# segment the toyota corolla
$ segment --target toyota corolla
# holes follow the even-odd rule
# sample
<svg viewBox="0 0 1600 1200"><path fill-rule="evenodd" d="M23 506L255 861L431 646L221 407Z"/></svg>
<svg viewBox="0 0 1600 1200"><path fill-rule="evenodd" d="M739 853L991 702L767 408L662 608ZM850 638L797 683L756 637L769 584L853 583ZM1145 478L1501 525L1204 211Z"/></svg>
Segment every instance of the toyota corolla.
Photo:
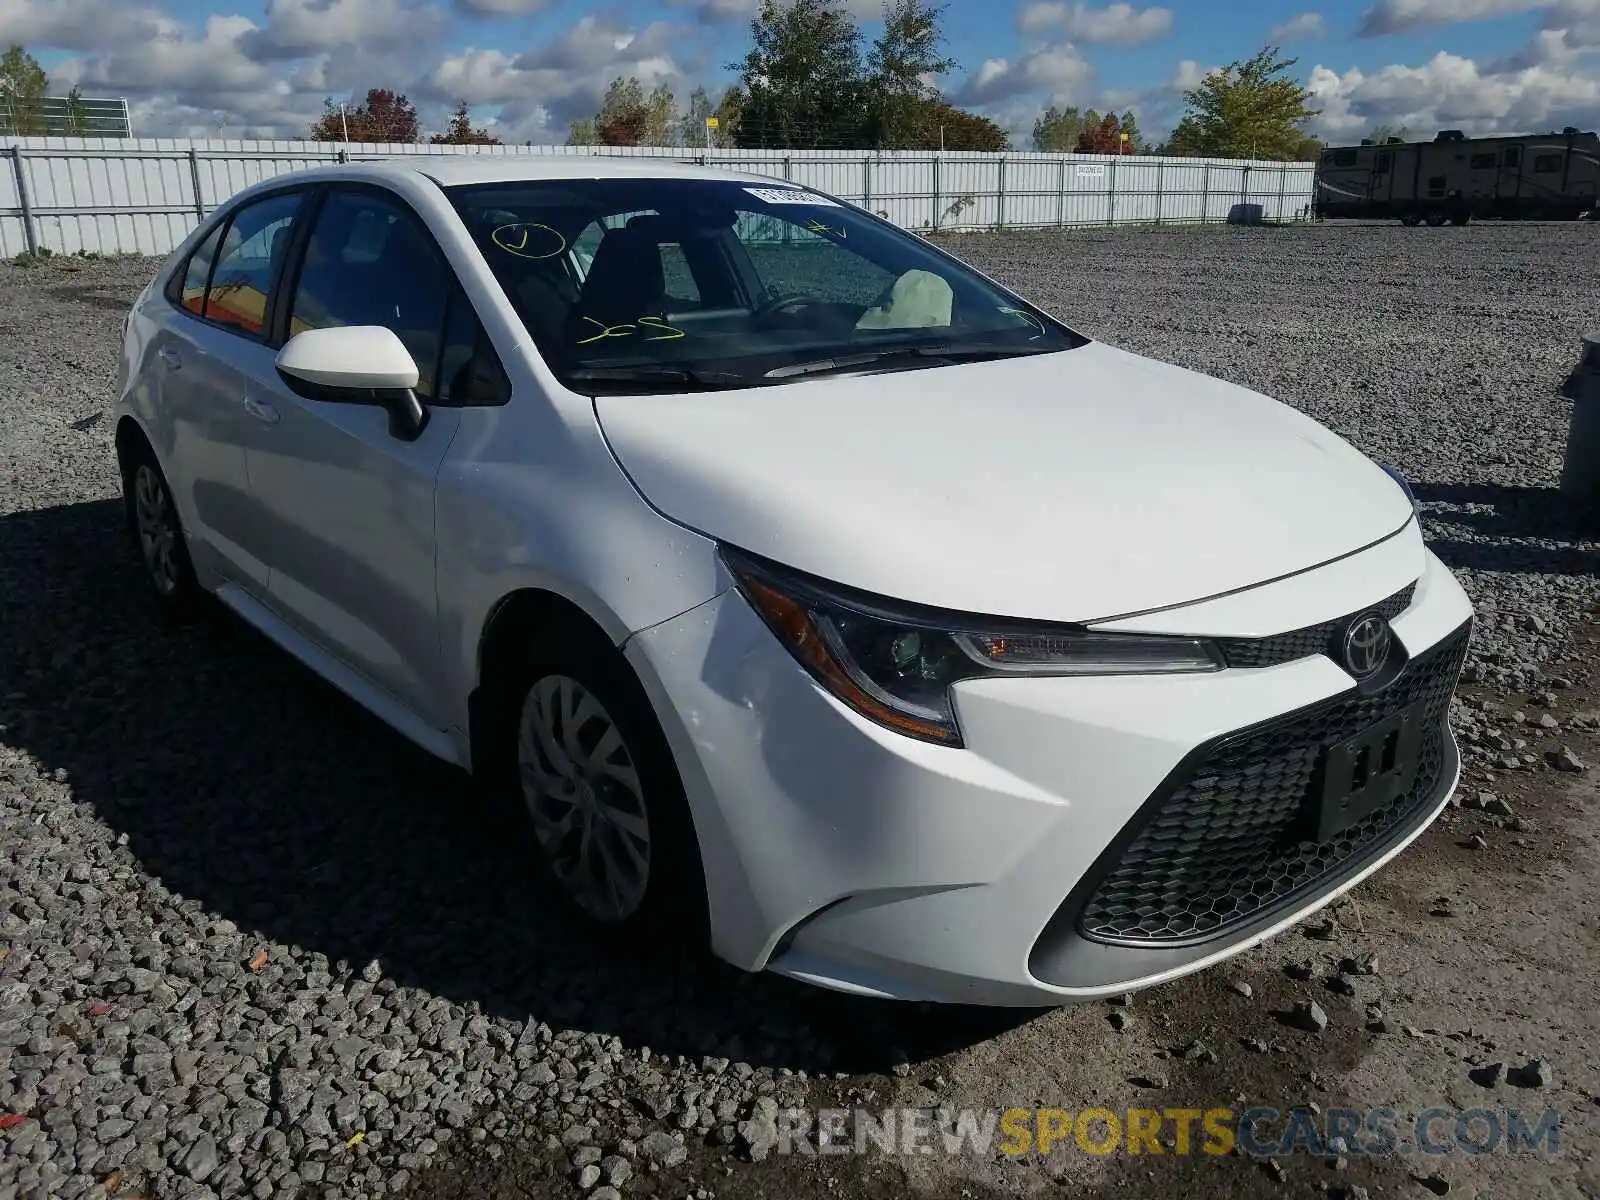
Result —
<svg viewBox="0 0 1600 1200"><path fill-rule="evenodd" d="M779 179L649 160L471 156L305 170L247 188L199 224L138 300L127 322L115 440L131 533L156 600L176 614L208 593L430 753L463 767L525 817L529 864L594 934L709 947L728 962L863 995L994 1004L1061 1004L1155 984L1216 963L1300 920L1401 852L1445 806L1460 771L1446 710L1467 650L1472 608L1449 570L1424 546L1409 486L1316 422L1265 395L1099 343L925 240L835 198Z"/></svg>

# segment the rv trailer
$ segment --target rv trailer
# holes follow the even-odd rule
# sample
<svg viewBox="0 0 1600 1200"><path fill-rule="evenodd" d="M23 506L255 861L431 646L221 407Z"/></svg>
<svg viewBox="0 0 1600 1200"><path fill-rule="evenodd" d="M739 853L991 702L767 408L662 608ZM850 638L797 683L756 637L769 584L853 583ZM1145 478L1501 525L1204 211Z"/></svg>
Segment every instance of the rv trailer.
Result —
<svg viewBox="0 0 1600 1200"><path fill-rule="evenodd" d="M1600 204L1600 136L1568 127L1560 133L1468 138L1459 130L1443 130L1430 142L1408 142L1392 137L1380 145L1367 138L1358 146L1327 148L1317 166L1313 211L1317 218L1399 219L1405 225L1465 224L1473 218L1517 220L1561 220L1595 216Z"/></svg>

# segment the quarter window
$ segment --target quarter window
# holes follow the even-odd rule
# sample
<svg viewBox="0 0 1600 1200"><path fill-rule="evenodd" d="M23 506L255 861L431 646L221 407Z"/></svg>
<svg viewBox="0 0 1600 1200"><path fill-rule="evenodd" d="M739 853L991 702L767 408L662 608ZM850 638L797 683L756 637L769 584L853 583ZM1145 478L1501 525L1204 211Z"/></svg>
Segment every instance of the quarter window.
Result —
<svg viewBox="0 0 1600 1200"><path fill-rule="evenodd" d="M440 356L435 403L456 406L480 406L505 404L510 398L510 385L504 369L470 301L458 287L452 293Z"/></svg>
<svg viewBox="0 0 1600 1200"><path fill-rule="evenodd" d="M1562 168L1563 157L1559 154L1537 155L1534 160L1534 173L1559 173Z"/></svg>
<svg viewBox="0 0 1600 1200"><path fill-rule="evenodd" d="M394 332L411 354L419 370L418 395L433 398L446 304L454 280L446 262L418 218L399 202L366 192L334 191L317 215L300 270L290 310L289 336L312 329L347 326L383 326Z"/></svg>
<svg viewBox="0 0 1600 1200"><path fill-rule="evenodd" d="M218 224L193 253L187 262L183 278L174 299L185 310L198 317L204 317L206 290L226 222Z"/></svg>
<svg viewBox="0 0 1600 1200"><path fill-rule="evenodd" d="M206 291L203 314L206 319L258 337L265 336L274 278L288 241L292 223L305 195L294 192L275 195L245 205L235 213L223 236Z"/></svg>

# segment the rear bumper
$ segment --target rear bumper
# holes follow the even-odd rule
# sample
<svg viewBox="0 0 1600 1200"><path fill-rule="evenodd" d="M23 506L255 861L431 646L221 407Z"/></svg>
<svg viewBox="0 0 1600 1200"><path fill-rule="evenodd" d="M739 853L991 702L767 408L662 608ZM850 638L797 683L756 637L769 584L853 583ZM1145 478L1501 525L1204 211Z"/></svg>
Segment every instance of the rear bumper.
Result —
<svg viewBox="0 0 1600 1200"><path fill-rule="evenodd" d="M1438 764L1429 785L1394 823L1349 858L1221 934L1180 945L1115 945L1082 937L1076 912L1113 851L1148 817L1151 800L1218 741L1349 695L1354 681L1327 657L1192 676L969 681L954 690L966 748L936 747L883 730L831 699L796 665L737 592L729 591L699 608L632 638L626 649L657 706L684 777L706 865L715 950L737 966L778 972L826 987L879 997L1027 1006L1089 1000L1162 982L1219 962L1295 923L1389 861L1422 832L1447 802L1460 770L1454 741L1441 722ZM1447 569L1419 546L1410 560L1417 587L1411 606L1392 621L1394 634L1414 661L1470 622L1471 605ZM1309 580L1302 577L1240 596L1239 619L1258 624L1272 604L1262 595L1281 585L1299 624ZM1230 616L1215 603L1164 615L1171 632L1227 633ZM1341 582L1359 576L1359 556L1338 566ZM1393 574L1369 587L1369 600L1392 589Z"/></svg>

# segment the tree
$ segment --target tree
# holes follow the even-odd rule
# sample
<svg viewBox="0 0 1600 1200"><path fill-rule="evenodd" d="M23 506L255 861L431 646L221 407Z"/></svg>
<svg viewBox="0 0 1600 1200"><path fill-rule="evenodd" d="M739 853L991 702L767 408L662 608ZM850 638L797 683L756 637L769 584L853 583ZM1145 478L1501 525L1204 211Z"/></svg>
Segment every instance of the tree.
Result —
<svg viewBox="0 0 1600 1200"><path fill-rule="evenodd" d="M1107 114L1091 126L1086 120L1075 147L1076 152L1115 155L1134 153L1128 142L1124 140L1120 121L1114 114Z"/></svg>
<svg viewBox="0 0 1600 1200"><path fill-rule="evenodd" d="M740 73L744 98L737 134L738 146L795 148L858 147L868 144L868 113L870 97L862 76L860 31L842 0L764 0L750 27L752 45L742 61L727 65Z"/></svg>
<svg viewBox="0 0 1600 1200"><path fill-rule="evenodd" d="M458 102L445 132L432 135L429 139L430 144L441 145L498 145L503 144L501 140L472 125L470 112L466 101L463 99Z"/></svg>
<svg viewBox="0 0 1600 1200"><path fill-rule="evenodd" d="M49 87L47 75L37 60L20 45L12 44L0 59L0 130L16 136L35 136L45 134L43 103Z"/></svg>
<svg viewBox="0 0 1600 1200"><path fill-rule="evenodd" d="M939 97L936 80L956 68L956 61L939 53L945 38L940 24L946 6L922 0L885 0L883 13L884 29L869 53L867 85L872 111L872 133L879 148L905 147L926 123L925 105Z"/></svg>
<svg viewBox="0 0 1600 1200"><path fill-rule="evenodd" d="M1138 127L1135 113L1130 110L1125 112L1120 119L1121 132L1126 136L1127 153L1134 154L1144 153L1146 148L1141 132Z"/></svg>
<svg viewBox="0 0 1600 1200"><path fill-rule="evenodd" d="M687 108L679 121L676 142L679 146L725 148L734 146L734 134L738 121L738 100L737 89L727 89L716 107L712 106L709 94L704 87L697 87L690 95ZM714 128L707 126L708 119L714 119L718 122Z"/></svg>
<svg viewBox="0 0 1600 1200"><path fill-rule="evenodd" d="M915 109L907 140L899 144L897 148L934 150L999 152L1009 149L1009 139L1003 128L988 118L960 109L941 97L921 101Z"/></svg>
<svg viewBox="0 0 1600 1200"><path fill-rule="evenodd" d="M572 122L566 142L567 146L590 146L599 144L598 135L596 131L594 118L582 118Z"/></svg>
<svg viewBox="0 0 1600 1200"><path fill-rule="evenodd" d="M617 146L662 145L669 141L676 108L670 88L662 83L647 96L642 83L636 76L616 77L608 87L600 109L591 122L598 144Z"/></svg>
<svg viewBox="0 0 1600 1200"><path fill-rule="evenodd" d="M67 136L83 137L88 135L89 119L87 109L83 101L81 90L76 84L66 97L65 110L65 132Z"/></svg>
<svg viewBox="0 0 1600 1200"><path fill-rule="evenodd" d="M1409 131L1405 125L1392 125L1385 123L1377 124L1368 136L1376 144L1383 144L1391 137L1397 138L1403 141L1409 140Z"/></svg>
<svg viewBox="0 0 1600 1200"><path fill-rule="evenodd" d="M1053 103L1036 119L1032 134L1034 148L1041 152L1068 152L1074 147L1083 124L1081 114L1074 105L1058 109Z"/></svg>
<svg viewBox="0 0 1600 1200"><path fill-rule="evenodd" d="M1186 112L1167 143L1169 154L1298 161L1307 136L1304 125L1321 111L1307 107L1311 93L1295 79L1282 76L1299 60L1281 58L1277 47L1268 46L1251 58L1207 75L1197 87L1185 92Z"/></svg>
<svg viewBox="0 0 1600 1200"><path fill-rule="evenodd" d="M369 90L361 104L343 109L330 98L325 101L325 112L310 129L310 139L320 141L342 141L372 143L416 143L420 136L420 125L417 112L406 96L387 89L374 88Z"/></svg>

